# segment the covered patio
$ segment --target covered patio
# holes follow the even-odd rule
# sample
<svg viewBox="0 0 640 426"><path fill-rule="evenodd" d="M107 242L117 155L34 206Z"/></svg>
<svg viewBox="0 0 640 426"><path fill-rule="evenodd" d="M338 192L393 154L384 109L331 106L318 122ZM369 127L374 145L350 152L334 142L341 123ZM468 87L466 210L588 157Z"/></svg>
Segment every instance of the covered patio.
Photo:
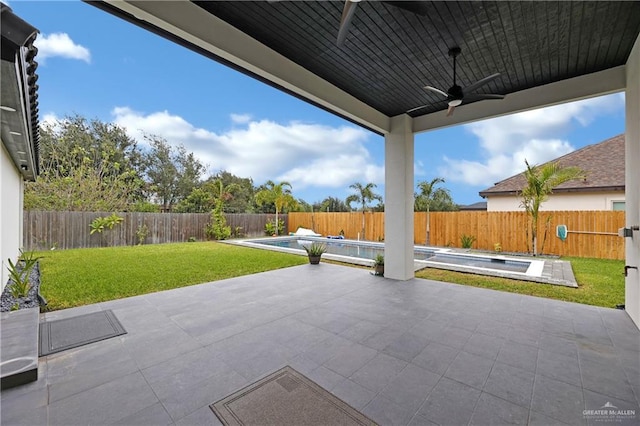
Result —
<svg viewBox="0 0 640 426"><path fill-rule="evenodd" d="M379 423L408 425L589 424L612 421L637 425L640 413L640 278L637 268L627 270L626 312L414 278L413 245L414 133L619 91L626 92L626 221L632 237L626 238L627 265L638 266L640 239L636 228L640 220L640 40L640 9L637 2L414 2L413 7L397 7L385 2L364 2L356 8L342 46L336 44L344 2L193 2L107 1L89 3L326 109L385 137L385 250L387 278L374 277L366 270L328 264L301 266L45 314L46 322L110 308L125 328L128 334L40 358L38 380L0 393L2 423L35 425L112 424L217 424L209 405L287 364ZM464 102L447 118L448 102L422 87L428 84L444 90L451 84L451 64L447 52L460 46L465 63L460 77L464 86L499 71L502 75L480 91L507 96L503 101Z"/></svg>
<svg viewBox="0 0 640 426"><path fill-rule="evenodd" d="M128 334L41 358L39 380L1 393L2 425L73 425L77 424L176 425L220 424L208 405L288 364L381 425L593 424L604 421L637 424L640 408L640 333L624 311L609 309L419 279L400 281L372 276L367 270L322 263L318 266L306 265L44 314L47 322L111 308ZM613 405L620 414L617 420L588 413Z"/></svg>
<svg viewBox="0 0 640 426"><path fill-rule="evenodd" d="M640 3L623 1L594 2L534 1L422 1L404 2L382 1L142 1L92 1L88 3L340 116L385 137L385 275L399 281L413 278L414 134L432 130L617 92L625 92L626 106L625 156L626 192L626 248L627 270L625 303L628 315L640 327L640 274L637 269L640 256L640 168L636 167L640 159ZM455 76L451 55L461 51ZM206 78L195 70L196 84L206 84Z"/></svg>

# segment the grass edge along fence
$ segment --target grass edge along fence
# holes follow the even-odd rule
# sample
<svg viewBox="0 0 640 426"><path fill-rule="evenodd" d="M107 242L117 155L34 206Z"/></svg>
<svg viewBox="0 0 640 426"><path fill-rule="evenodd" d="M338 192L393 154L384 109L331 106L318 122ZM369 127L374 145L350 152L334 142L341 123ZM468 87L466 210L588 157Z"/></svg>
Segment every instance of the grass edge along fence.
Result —
<svg viewBox="0 0 640 426"><path fill-rule="evenodd" d="M546 227L547 236L542 254L607 259L625 259L625 240L617 235L618 229L625 226L625 213L620 211L546 211L541 213L538 230L538 251L542 246ZM494 251L497 245L505 252L527 253L527 238L528 217L525 212L500 212L472 211L470 212L430 212L430 245L444 247L448 246L460 248L462 235L475 236L472 248L476 249ZM357 239L362 230L362 212L335 213L327 212L312 213L292 212L288 214L289 231L293 232L300 226L310 228L323 235L337 235L342 231L347 239ZM384 213L374 212L366 212L365 216L365 239L371 241L384 241ZM414 244L424 245L426 240L426 213L417 211L414 215ZM556 236L556 225L567 225L568 233L564 242Z"/></svg>
<svg viewBox="0 0 640 426"><path fill-rule="evenodd" d="M24 211L23 222L23 250L35 250L64 249L115 246L129 246L138 244L139 240L137 232L146 225L146 234L143 244L152 244L206 240L204 229L211 219L210 213L172 213L116 212L117 215L124 218L122 222L100 233L90 234L91 229L90 224L95 218L110 216L114 212L28 211ZM232 235L239 228L240 235L248 237L263 237L266 222L275 220L275 214L225 214L227 225L231 227ZM287 230L287 215L279 215L279 220L284 220Z"/></svg>

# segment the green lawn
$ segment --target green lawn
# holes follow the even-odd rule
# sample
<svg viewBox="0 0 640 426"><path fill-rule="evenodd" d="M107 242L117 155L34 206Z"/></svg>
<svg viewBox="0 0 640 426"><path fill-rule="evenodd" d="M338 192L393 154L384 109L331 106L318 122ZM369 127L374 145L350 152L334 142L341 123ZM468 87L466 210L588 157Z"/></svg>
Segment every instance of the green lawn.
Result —
<svg viewBox="0 0 640 426"><path fill-rule="evenodd" d="M95 303L234 277L307 263L307 257L213 242L188 243L83 249L40 252L41 280L41 292L49 303L49 309L55 310ZM417 272L417 277L587 304L608 307L624 303L624 292L623 261L579 258L565 258L571 261L579 285L578 289L440 270L429 268Z"/></svg>
<svg viewBox="0 0 640 426"><path fill-rule="evenodd" d="M83 249L39 252L41 272L41 292L48 302L50 311L95 303L239 276L307 263L306 257L265 250L254 249L213 242L186 243Z"/></svg>
<svg viewBox="0 0 640 426"><path fill-rule="evenodd" d="M429 268L417 272L416 277L505 291L586 304L613 308L618 304L624 304L624 260L610 260L568 257L563 259L571 262L576 279L579 285L579 289L507 279L454 272Z"/></svg>

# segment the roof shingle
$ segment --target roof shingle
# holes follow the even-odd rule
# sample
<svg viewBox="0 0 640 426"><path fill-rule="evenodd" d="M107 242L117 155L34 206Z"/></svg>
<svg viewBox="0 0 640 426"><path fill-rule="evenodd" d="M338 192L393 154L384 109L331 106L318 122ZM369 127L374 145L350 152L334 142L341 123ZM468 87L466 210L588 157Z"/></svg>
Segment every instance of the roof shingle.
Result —
<svg viewBox="0 0 640 426"><path fill-rule="evenodd" d="M623 133L596 144L592 144L558 158L549 162L557 162L564 167L573 166L578 167L584 171L587 179L566 182L554 188L554 192L598 191L613 190L625 191L625 138ZM520 173L497 183L491 187L479 192L480 196L485 197L495 195L514 195L523 189L526 183L524 173Z"/></svg>

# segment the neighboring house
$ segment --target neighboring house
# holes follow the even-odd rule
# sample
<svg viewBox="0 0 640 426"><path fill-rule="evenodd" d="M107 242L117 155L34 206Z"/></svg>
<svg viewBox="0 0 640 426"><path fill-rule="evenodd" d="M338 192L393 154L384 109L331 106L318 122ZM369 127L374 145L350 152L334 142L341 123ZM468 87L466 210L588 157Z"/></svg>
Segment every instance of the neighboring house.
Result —
<svg viewBox="0 0 640 426"><path fill-rule="evenodd" d="M33 60L38 50L33 46L38 30L15 15L8 6L0 4L1 22L0 117L1 121L0 134L1 143L0 150L0 259L2 265L0 275L3 290L8 279L6 267L8 257L15 261L19 254L19 250L22 245L23 203L24 181L34 180L38 173L38 90L36 69L38 64Z"/></svg>
<svg viewBox="0 0 640 426"><path fill-rule="evenodd" d="M460 211L487 211L487 202L477 202L472 204L466 205L460 205L459 208Z"/></svg>
<svg viewBox="0 0 640 426"><path fill-rule="evenodd" d="M553 160L563 166L577 166L585 172L585 179L566 182L554 188L548 200L543 203L540 210L552 211L601 210L625 210L625 138L623 133L597 144L590 145ZM487 211L512 211L523 210L519 195L526 183L523 173L516 175L497 183L493 186L480 192L480 196L487 199Z"/></svg>

